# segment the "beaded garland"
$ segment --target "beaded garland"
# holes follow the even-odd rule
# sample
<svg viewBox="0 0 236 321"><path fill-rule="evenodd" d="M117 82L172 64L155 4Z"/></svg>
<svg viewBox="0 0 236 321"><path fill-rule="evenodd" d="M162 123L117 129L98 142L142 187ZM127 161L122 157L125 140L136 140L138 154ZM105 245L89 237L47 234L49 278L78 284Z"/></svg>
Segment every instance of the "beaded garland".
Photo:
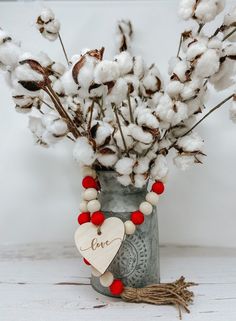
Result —
<svg viewBox="0 0 236 321"><path fill-rule="evenodd" d="M101 204L97 198L99 192L101 188L95 170L89 167L85 167L83 170L83 176L82 185L85 190L83 194L83 199L80 204L80 210L81 212L78 217L78 223L81 225L90 222L99 227L104 223L105 217L104 213L100 210L101 208ZM124 221L125 234L130 235L135 233L137 226L143 224L145 217L151 214L153 210L153 206L156 206L159 200L159 196L164 192L165 188L163 181L155 181L151 187L151 191L146 194L145 200L140 204L138 209L130 214L130 220ZM98 271L92 266L91 267L91 272L94 277L99 277L101 285L105 287L108 287L112 295L118 296L122 293L124 289L124 285L121 279L114 279L113 274L108 270L102 274ZM83 260L86 265L91 265L84 257Z"/></svg>

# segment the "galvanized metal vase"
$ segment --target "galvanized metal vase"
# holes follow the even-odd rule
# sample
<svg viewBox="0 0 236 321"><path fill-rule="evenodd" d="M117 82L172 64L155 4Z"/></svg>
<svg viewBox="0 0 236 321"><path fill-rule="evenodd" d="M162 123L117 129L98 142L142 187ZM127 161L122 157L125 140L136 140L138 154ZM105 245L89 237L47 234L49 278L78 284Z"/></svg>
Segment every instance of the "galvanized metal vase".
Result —
<svg viewBox="0 0 236 321"><path fill-rule="evenodd" d="M143 287L150 284L159 283L160 279L159 260L158 224L156 210L154 210L152 214L148 216L145 216L145 221L143 225L138 226L134 234L126 237L122 244L122 245L113 261L109 267L108 270L112 272L115 278L120 278L126 286L138 288ZM116 173L112 171L98 171L98 176L101 187L101 192L99 198L102 205L102 211L105 213L106 217L118 217L123 221L130 220L130 212L137 210L141 202L144 201L147 191L147 187L141 188L136 188L131 186L125 187L120 184L116 178ZM109 289L102 286L99 281L100 280L92 275L91 284L95 290L102 294L111 296Z"/></svg>

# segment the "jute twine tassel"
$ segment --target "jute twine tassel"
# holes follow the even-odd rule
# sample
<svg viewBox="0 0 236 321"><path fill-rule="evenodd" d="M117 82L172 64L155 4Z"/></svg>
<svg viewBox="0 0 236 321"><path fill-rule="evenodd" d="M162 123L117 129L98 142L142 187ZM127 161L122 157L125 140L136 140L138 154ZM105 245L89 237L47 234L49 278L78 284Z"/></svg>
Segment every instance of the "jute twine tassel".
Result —
<svg viewBox="0 0 236 321"><path fill-rule="evenodd" d="M193 292L189 291L188 287L197 285L196 283L190 282L186 282L183 276L176 281L171 283L155 284L142 288L134 288L126 287L122 293L121 297L124 301L140 303L146 303L160 305L168 305L168 304L176 306L179 312L179 318L182 319L182 309L189 313L188 305L193 301L193 296L194 296Z"/></svg>

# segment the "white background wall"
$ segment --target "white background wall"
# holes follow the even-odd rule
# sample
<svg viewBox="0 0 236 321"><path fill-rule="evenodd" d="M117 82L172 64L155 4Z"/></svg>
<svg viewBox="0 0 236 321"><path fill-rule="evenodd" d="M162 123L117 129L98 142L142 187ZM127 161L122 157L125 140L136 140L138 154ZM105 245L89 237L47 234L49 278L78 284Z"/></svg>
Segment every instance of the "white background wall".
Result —
<svg viewBox="0 0 236 321"><path fill-rule="evenodd" d="M34 146L31 134L27 128L27 116L15 113L10 91L0 77L0 243L46 242L51 241L72 241L74 231L77 225L76 220L81 190L81 180L78 166L73 162L71 154L72 144L62 144L47 150ZM182 173L171 166L171 172L165 195L162 198L159 207L160 239L162 243L220 246L236 246L236 128L228 118L228 104L199 127L199 132L205 139L205 149L207 156L204 165L200 165L187 172ZM110 57L113 52L114 26L118 18L129 18L133 21L135 32L135 52L143 54L148 62L157 62L161 71L166 75L168 58L176 54L180 33L186 24L179 21L176 14L178 1L165 0L161 1L135 1L93 2L48 2L62 23L62 35L69 55L75 54L83 47L94 48L106 46L106 57ZM35 52L42 50L47 52L55 59L64 59L58 42L50 43L41 37L32 23L43 5L39 3L0 3L0 24L18 39L23 41L23 47L27 50ZM227 92L214 93L207 105L212 106L226 96ZM235 1L228 1L229 9Z"/></svg>

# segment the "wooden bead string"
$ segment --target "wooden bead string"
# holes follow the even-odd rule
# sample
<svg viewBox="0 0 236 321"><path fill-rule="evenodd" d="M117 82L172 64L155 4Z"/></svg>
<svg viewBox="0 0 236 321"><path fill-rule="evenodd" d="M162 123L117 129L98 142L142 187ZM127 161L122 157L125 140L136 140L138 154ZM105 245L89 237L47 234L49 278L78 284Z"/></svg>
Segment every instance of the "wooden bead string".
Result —
<svg viewBox="0 0 236 321"><path fill-rule="evenodd" d="M90 222L98 226L99 226L104 222L105 218L104 214L100 211L101 205L97 198L98 198L98 193L100 189L100 185L97 179L96 171L89 167L83 167L83 176L82 185L85 189L82 202L80 204L80 210L83 212L79 214L78 220L79 224L83 224L87 222ZM152 186L152 190L147 194L145 200L140 205L138 210L131 213L130 220L124 221L125 233L127 235L135 234L136 226L143 224L146 216L150 215L153 211L153 206L156 206L159 200L159 195L164 192L164 184L160 181L156 181ZM121 280L115 279L110 271L106 271L103 275L99 272L92 266L92 273L95 277L99 277L101 285L105 287L109 287L110 291L113 295L121 295L124 289L124 286ZM84 259L85 263L89 265L88 261Z"/></svg>
<svg viewBox="0 0 236 321"><path fill-rule="evenodd" d="M125 287L121 279L114 279L113 274L108 270L102 274L91 265L91 272L93 276L98 277L102 286L108 287L111 293L116 296L120 296L124 300L130 302L141 302L161 305L166 304L171 304L177 306L179 313L179 317L181 320L181 309L183 309L187 312L189 312L188 305L192 302L193 292L189 291L188 287L192 286L197 284L190 282L186 282L183 276L177 281L170 283L150 285L140 289ZM97 198L100 187L95 170L87 166L83 168L83 179L82 184L85 189L83 195L83 199L80 204L80 208L81 212L78 217L79 224L90 222L98 226L101 226L105 219L105 214L101 211L101 205ZM124 222L126 236L135 233L137 226L143 224L146 216L150 215L153 211L153 206L156 206L159 200L159 195L163 193L165 188L162 181L156 181L152 186L151 191L147 193L145 200L139 205L139 209L131 213L130 218L131 219ZM90 265L88 261L84 259L85 264Z"/></svg>

